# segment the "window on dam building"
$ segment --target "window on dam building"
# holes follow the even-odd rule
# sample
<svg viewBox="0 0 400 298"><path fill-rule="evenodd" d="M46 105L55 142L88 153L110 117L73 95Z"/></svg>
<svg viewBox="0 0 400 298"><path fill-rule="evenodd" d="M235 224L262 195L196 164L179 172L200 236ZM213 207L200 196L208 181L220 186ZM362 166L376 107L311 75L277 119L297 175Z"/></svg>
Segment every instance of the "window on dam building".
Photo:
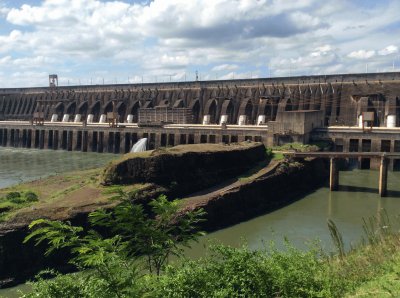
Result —
<svg viewBox="0 0 400 298"><path fill-rule="evenodd" d="M381 140L381 150L379 151L384 152L390 152L391 142L390 140Z"/></svg>
<svg viewBox="0 0 400 298"><path fill-rule="evenodd" d="M371 152L371 140L369 139L363 139L362 142L362 152Z"/></svg>
<svg viewBox="0 0 400 298"><path fill-rule="evenodd" d="M359 140L357 139L350 139L349 148L349 152L358 152Z"/></svg>
<svg viewBox="0 0 400 298"><path fill-rule="evenodd" d="M400 152L400 141L396 140L394 142L394 152Z"/></svg>

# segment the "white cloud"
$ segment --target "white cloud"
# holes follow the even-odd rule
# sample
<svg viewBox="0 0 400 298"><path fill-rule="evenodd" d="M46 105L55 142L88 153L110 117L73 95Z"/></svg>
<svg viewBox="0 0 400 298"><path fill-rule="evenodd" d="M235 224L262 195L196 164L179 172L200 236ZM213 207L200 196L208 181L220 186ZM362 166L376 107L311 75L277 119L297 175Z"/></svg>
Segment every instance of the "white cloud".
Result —
<svg viewBox="0 0 400 298"><path fill-rule="evenodd" d="M10 41L7 47L17 50L33 51L39 55L54 55L54 53L72 56L91 57L108 55L112 56L124 48L128 47L132 48L140 39L142 35L137 27L135 16L142 7L118 1L112 2L102 2L94 0L76 0L72 1L66 0L46 0L39 6L23 5L19 8L11 8L7 15L7 21L14 25L24 26L27 30L22 32L19 37L19 43Z"/></svg>
<svg viewBox="0 0 400 298"><path fill-rule="evenodd" d="M387 46L387 47L383 49L378 52L379 55L384 56L392 54L398 53L398 47L394 45L391 45Z"/></svg>
<svg viewBox="0 0 400 298"><path fill-rule="evenodd" d="M362 59L368 59L376 55L374 50L366 51L368 50L357 50L359 51L354 51L347 55L349 58Z"/></svg>
<svg viewBox="0 0 400 298"><path fill-rule="evenodd" d="M332 47L329 45L325 45L316 48L315 51L310 54L311 57L318 57L326 55L331 51L332 51Z"/></svg>
<svg viewBox="0 0 400 298"><path fill-rule="evenodd" d="M239 68L239 66L234 64L220 64L222 65L218 65L212 68L211 71L215 72L216 71L221 71L234 70Z"/></svg>
<svg viewBox="0 0 400 298"><path fill-rule="evenodd" d="M8 8L4 7L1 6L1 3L0 6L0 17L6 16L8 14L9 10Z"/></svg>
<svg viewBox="0 0 400 298"><path fill-rule="evenodd" d="M30 80L29 86L42 82L46 83L46 78L37 77L48 71L58 73L61 81L80 82L94 81L99 82L131 81L140 82L143 74L145 82L174 79L183 81L188 75L193 76L196 69L201 69L202 78L215 79L216 71L219 78L266 76L270 68L273 75L307 74L362 71L366 58L371 67L382 69L392 64L393 54L398 53L400 44L392 37L400 33L396 25L400 20L400 1L392 0L377 2L372 6L345 0L301 0L171 0L135 1L121 0L117 1L95 0L44 0L37 4L27 4L17 7L9 0L6 8L0 1L0 64L3 75L0 75L0 86L23 86ZM25 74L32 77L22 79ZM14 77L8 80L5 76Z"/></svg>

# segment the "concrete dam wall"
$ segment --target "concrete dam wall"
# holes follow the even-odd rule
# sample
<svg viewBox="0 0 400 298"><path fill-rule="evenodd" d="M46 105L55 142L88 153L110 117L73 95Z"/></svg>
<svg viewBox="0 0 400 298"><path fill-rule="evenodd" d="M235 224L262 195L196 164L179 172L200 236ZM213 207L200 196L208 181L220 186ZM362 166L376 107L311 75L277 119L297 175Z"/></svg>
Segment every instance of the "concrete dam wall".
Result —
<svg viewBox="0 0 400 298"><path fill-rule="evenodd" d="M121 153L128 152L134 143L141 138L148 138L148 149L185 144L214 143L231 143L249 140L263 143L267 146L279 145L292 142L328 141L334 143L334 150L343 151L365 150L374 147L383 152L391 152L400 150L397 142L400 125L400 72L387 73L334 75L241 80L181 82L177 83L81 86L69 86L42 88L18 88L0 89L0 146L81 151ZM362 119L366 113L372 119L368 123ZM364 129L364 125L374 127L374 131ZM364 143L372 146L354 145Z"/></svg>
<svg viewBox="0 0 400 298"><path fill-rule="evenodd" d="M117 100L115 109L121 122L131 122L135 123L139 121L139 110L156 108L187 109L191 114L190 122L197 124L219 124L222 120L228 124L248 124L252 125L277 120L280 112L318 110L323 111L323 126L334 125L356 125L360 114L365 111L375 112L375 124L379 126L399 124L400 73L379 73L377 74L365 74L297 77L289 78L254 79L223 81L191 82L148 84L79 86L48 88L26 88L0 89L0 120L30 120L34 112L43 112L46 120L73 122L73 120L98 122L102 120L102 116L113 110L112 100Z"/></svg>

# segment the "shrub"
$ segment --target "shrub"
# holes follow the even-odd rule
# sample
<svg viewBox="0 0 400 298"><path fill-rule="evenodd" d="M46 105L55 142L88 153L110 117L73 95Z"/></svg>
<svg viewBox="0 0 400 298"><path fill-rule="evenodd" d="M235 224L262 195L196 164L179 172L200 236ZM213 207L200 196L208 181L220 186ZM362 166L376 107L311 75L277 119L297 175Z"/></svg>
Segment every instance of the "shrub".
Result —
<svg viewBox="0 0 400 298"><path fill-rule="evenodd" d="M31 191L28 191L24 193L24 196L27 202L34 202L38 201L38 197L37 194Z"/></svg>
<svg viewBox="0 0 400 298"><path fill-rule="evenodd" d="M17 192L10 192L6 195L6 199L15 204L21 204L25 202L24 196L23 198L21 195L21 193Z"/></svg>
<svg viewBox="0 0 400 298"><path fill-rule="evenodd" d="M11 200L16 199L21 197L21 194L18 192L9 192L8 194L7 192L6 199Z"/></svg>

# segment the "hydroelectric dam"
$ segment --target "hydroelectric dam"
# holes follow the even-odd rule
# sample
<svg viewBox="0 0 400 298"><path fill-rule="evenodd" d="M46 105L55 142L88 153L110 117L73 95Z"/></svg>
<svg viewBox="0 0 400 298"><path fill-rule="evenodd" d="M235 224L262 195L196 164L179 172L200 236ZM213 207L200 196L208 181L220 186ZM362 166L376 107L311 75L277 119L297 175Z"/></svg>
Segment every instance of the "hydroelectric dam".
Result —
<svg viewBox="0 0 400 298"><path fill-rule="evenodd" d="M212 143L230 143L248 140L261 142L268 146L297 142L305 143L323 141L330 141L335 152L400 152L400 72L269 78L236 80L107 85L59 86L32 88L0 88L0 146L77 151L125 153L141 138L148 138L148 149L181 144ZM379 167L379 159L359 157L359 167ZM391 159L388 169L399 169L400 159Z"/></svg>

